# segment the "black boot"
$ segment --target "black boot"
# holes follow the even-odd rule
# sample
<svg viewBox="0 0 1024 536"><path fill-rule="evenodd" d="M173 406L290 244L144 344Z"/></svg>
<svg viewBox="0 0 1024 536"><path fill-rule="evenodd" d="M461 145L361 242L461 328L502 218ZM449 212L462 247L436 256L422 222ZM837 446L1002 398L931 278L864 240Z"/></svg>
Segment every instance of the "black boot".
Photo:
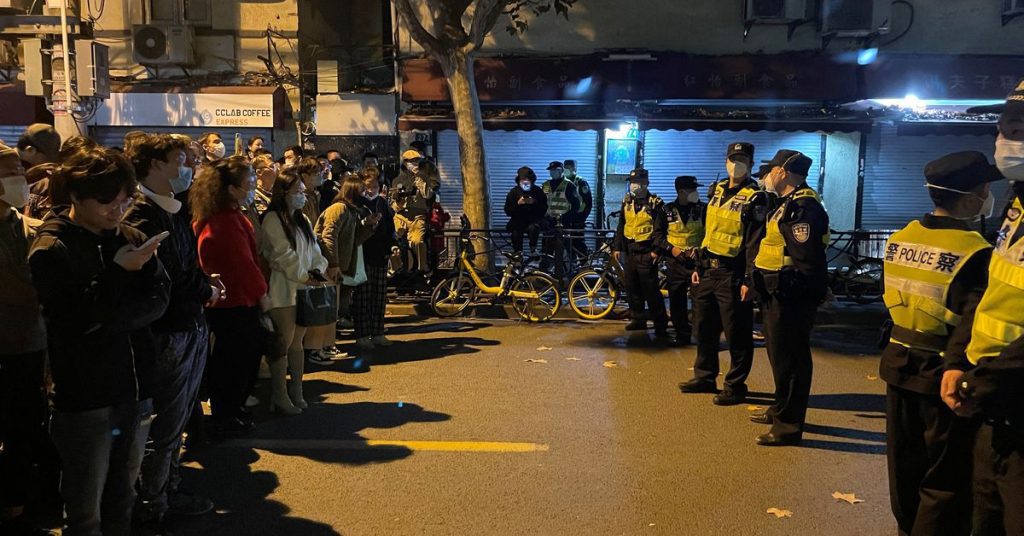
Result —
<svg viewBox="0 0 1024 536"><path fill-rule="evenodd" d="M628 323L625 328L626 331L647 331L647 321L642 318L635 318Z"/></svg>

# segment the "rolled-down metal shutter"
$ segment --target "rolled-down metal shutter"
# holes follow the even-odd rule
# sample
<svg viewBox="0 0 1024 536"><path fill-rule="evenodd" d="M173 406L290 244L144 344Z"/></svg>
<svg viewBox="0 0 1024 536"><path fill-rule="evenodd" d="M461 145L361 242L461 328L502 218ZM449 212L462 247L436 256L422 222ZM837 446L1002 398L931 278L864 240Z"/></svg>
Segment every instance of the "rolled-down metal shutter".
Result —
<svg viewBox="0 0 1024 536"><path fill-rule="evenodd" d="M135 127L127 127L111 126L97 127L90 127L89 136L102 145L108 147L122 147L124 143L124 135L132 131L141 131L151 133L172 133L188 135L197 141L205 132L216 132L220 134L226 146L227 155L233 154L235 133L239 132L245 145L252 136L261 136L264 140L264 148L272 152L276 157L280 156L274 146L273 135L273 130L269 128L254 128L220 129L189 127L157 126ZM279 150L283 152L283 146Z"/></svg>
<svg viewBox="0 0 1024 536"><path fill-rule="evenodd" d="M983 152L991 161L994 150L995 136L955 136L947 135L897 136L895 125L882 125L875 128L867 138L861 218L861 227L870 230L896 230L933 209L933 205L924 186L925 182L923 170L927 163L946 154L959 151L972 150ZM993 192L996 197L997 212L1006 195L1006 181L993 183Z"/></svg>
<svg viewBox="0 0 1024 536"><path fill-rule="evenodd" d="M651 190L668 201L676 198L674 186L675 177L682 175L695 175L702 186L707 186L719 178L726 178L725 163L726 150L729 144L741 141L752 143L755 147L754 172L756 172L761 160L770 160L779 149L790 149L802 152L814 161L808 175L808 183L818 190L822 134L807 132L763 131L707 131L649 130L645 132L644 157L644 167L650 172Z"/></svg>
<svg viewBox="0 0 1024 536"><path fill-rule="evenodd" d="M546 168L549 162L556 160L575 159L577 163L577 173L587 180L593 192L596 188L598 132L594 131L484 131L485 152L489 182L490 224L491 228L504 228L508 218L504 212L504 201L510 189L515 186L515 177L519 167L529 166L537 173L539 187L549 176ZM452 221L457 223L462 212L462 184L457 131L447 130L438 133L438 165L442 183L440 194L441 203L452 216ZM595 211L591 212L591 222L595 217Z"/></svg>
<svg viewBox="0 0 1024 536"><path fill-rule="evenodd" d="M0 140L10 147L15 147L21 135L27 127L27 125L0 125Z"/></svg>

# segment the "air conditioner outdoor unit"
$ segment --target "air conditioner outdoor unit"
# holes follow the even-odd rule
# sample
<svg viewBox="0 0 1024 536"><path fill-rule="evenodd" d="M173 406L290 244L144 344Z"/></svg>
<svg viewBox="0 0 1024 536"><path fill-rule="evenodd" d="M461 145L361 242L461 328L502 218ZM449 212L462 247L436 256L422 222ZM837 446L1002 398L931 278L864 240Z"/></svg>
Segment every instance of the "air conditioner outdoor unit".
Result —
<svg viewBox="0 0 1024 536"><path fill-rule="evenodd" d="M821 33L825 35L843 37L860 37L880 33L887 33L891 9L891 3L885 2L884 8L881 4L877 6L875 0L822 0L821 9Z"/></svg>
<svg viewBox="0 0 1024 536"><path fill-rule="evenodd" d="M145 65L190 65L194 63L194 33L191 26L168 24L133 25L132 35L133 49L133 58L137 63Z"/></svg>
<svg viewBox="0 0 1024 536"><path fill-rule="evenodd" d="M816 0L745 0L744 18L748 22L784 24L813 19L815 15Z"/></svg>

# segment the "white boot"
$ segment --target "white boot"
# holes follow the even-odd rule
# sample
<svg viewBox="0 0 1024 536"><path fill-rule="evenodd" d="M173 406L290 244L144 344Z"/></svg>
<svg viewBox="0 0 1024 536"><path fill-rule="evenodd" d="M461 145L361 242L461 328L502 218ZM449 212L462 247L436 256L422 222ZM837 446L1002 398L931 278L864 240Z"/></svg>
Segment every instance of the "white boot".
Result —
<svg viewBox="0 0 1024 536"><path fill-rule="evenodd" d="M270 411L273 413L278 413L286 415L295 415L300 414L302 410L294 405L288 395L288 391L286 383L286 376L287 362L285 358L281 357L270 362L271 382L271 392Z"/></svg>

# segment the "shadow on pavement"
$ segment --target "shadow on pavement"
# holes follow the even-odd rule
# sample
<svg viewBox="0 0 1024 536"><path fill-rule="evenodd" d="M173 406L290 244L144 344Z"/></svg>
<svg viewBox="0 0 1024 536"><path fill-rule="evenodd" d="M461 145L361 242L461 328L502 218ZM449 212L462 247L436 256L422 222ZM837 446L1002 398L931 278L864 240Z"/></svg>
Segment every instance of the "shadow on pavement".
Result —
<svg viewBox="0 0 1024 536"><path fill-rule="evenodd" d="M451 419L450 415L426 410L415 404L360 402L347 404L312 404L302 414L292 417L269 417L264 411L257 412L258 428L251 436L213 444L201 449L187 452L184 461L194 462L201 467L182 467L182 488L210 498L216 505L215 513L195 518L174 520L171 527L181 534L202 535L244 534L249 535L302 535L323 536L340 534L328 525L305 519L290 517L288 506L269 498L280 485L277 473L252 468L260 458L260 450L283 456L299 457L322 463L346 465L358 465L396 461L412 455L412 450L402 446L370 445L360 432L365 429L397 428L411 422L439 422ZM308 382L315 390L317 381Z"/></svg>
<svg viewBox="0 0 1024 536"><path fill-rule="evenodd" d="M570 342L574 346L601 349L609 349L632 350L641 349L651 353L660 353L668 351L676 351L686 348L692 348L692 346L686 347L675 347L670 345L670 339L655 337L653 332L634 331L620 336L610 337L605 336L597 337L589 337L574 339Z"/></svg>
<svg viewBox="0 0 1024 536"><path fill-rule="evenodd" d="M812 394L809 398L809 408L844 411L871 412L885 412L885 395L879 394L851 393L843 393L839 394Z"/></svg>
<svg viewBox="0 0 1024 536"><path fill-rule="evenodd" d="M374 366L435 359L447 357L455 355L477 353L481 351L480 347L500 345L500 341L475 337L441 337L439 338L426 338L409 341L395 341L395 345L385 348L379 348L369 351L368 355L372 356ZM367 351L359 350L352 344L342 348L352 355L363 355Z"/></svg>
<svg viewBox="0 0 1024 536"><path fill-rule="evenodd" d="M840 438L868 441L884 444L887 435L883 432L877 432L833 426L826 426L811 424L806 424L804 428L804 432L820 435L825 435Z"/></svg>
<svg viewBox="0 0 1024 536"><path fill-rule="evenodd" d="M876 455L884 455L887 447L883 444L865 443L857 443L838 441L808 439L804 439L799 445L800 448L806 448L832 451Z"/></svg>
<svg viewBox="0 0 1024 536"><path fill-rule="evenodd" d="M464 333L494 326L492 323L484 322L460 321L443 322L417 325L408 325L389 327L387 330L387 335L426 334L438 332L451 333Z"/></svg>
<svg viewBox="0 0 1024 536"><path fill-rule="evenodd" d="M851 326L830 326L828 327L816 327L812 333L811 342L812 349L823 349L836 353L850 356L865 357L877 360L879 351L878 345L880 334L880 329Z"/></svg>

